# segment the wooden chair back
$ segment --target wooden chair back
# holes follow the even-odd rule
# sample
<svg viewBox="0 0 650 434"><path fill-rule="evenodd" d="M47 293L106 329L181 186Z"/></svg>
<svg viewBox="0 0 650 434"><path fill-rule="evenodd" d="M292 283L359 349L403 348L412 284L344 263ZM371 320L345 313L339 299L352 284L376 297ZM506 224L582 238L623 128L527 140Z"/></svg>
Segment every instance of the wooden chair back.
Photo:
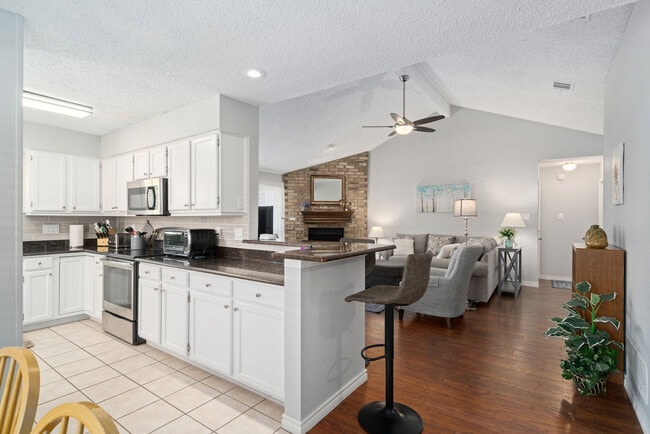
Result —
<svg viewBox="0 0 650 434"><path fill-rule="evenodd" d="M72 402L61 404L55 407L43 416L31 432L31 434L50 434L55 428L59 427L58 433L62 434L67 433L72 433L81 434L88 432L91 434L119 434L118 430L114 422L108 413L96 404L89 402Z"/></svg>
<svg viewBox="0 0 650 434"><path fill-rule="evenodd" d="M33 426L39 398L40 384L40 372L37 360L34 354L28 349L20 347L4 347L0 351L0 434L28 434Z"/></svg>

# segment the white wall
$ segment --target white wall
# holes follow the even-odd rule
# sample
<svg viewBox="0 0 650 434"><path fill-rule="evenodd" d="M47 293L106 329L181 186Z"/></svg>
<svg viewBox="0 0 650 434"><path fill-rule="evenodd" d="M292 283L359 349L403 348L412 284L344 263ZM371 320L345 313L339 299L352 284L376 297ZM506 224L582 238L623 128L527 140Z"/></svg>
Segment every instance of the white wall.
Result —
<svg viewBox="0 0 650 434"><path fill-rule="evenodd" d="M412 133L407 136L397 136L371 151L369 165L368 226L382 225L388 237L398 232L455 234L462 235L464 226L462 218L454 218L451 213L427 214L415 212L415 188L420 183L444 184L465 180L471 184L473 198L477 199L478 217L469 219L469 235L496 236L498 227L506 212L530 213L531 217L527 227L518 231L517 242L522 248L522 269L524 282L537 284L539 274L537 240L538 210L538 161L549 159L560 159L569 156L589 156L602 154L602 136L463 108L454 107L451 117L435 124L436 133Z"/></svg>
<svg viewBox="0 0 650 434"><path fill-rule="evenodd" d="M92 157L100 157L100 137L93 135L37 123L24 122L23 127L23 147L40 150Z"/></svg>
<svg viewBox="0 0 650 434"><path fill-rule="evenodd" d="M541 240L540 251L540 277L546 279L557 279L570 281L572 274L572 242L583 242L583 238L586 231L592 224L599 224L599 201L600 182L602 175L602 163L593 164L578 164L575 170L568 172L564 171L561 166L551 167L541 167L539 173L541 198L540 199ZM557 174L563 174L564 180L557 180ZM558 218L560 213L564 215L562 219Z"/></svg>
<svg viewBox="0 0 650 434"><path fill-rule="evenodd" d="M645 432L650 432L650 409L648 405L648 380L647 363L650 359L650 329L648 325L648 313L650 309L650 293L648 281L648 247L650 243L648 220L650 213L650 199L648 192L650 181L650 90L649 84L650 66L650 0L641 0L636 4L605 84L604 167L604 227L611 242L626 250L626 355L627 370L625 377L626 388ZM612 150L621 142L625 142L624 171L624 205L612 206L611 169Z"/></svg>
<svg viewBox="0 0 650 434"><path fill-rule="evenodd" d="M3 244L3 254L0 258L0 274L2 278L2 285L0 289L0 347L22 345L22 183L22 100L23 78L23 19L19 16L0 9L0 78L0 143L0 151L2 155L0 159L0 188L3 192L0 196L0 238Z"/></svg>

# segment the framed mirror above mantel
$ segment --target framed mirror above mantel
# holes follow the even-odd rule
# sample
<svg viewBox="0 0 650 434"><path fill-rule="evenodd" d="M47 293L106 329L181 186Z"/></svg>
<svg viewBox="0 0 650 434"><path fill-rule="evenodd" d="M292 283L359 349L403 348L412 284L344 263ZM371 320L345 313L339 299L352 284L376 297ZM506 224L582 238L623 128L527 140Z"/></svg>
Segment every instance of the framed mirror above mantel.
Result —
<svg viewBox="0 0 650 434"><path fill-rule="evenodd" d="M345 176L343 175L338 176L332 175L311 175L310 180L311 188L310 193L311 205L339 205L344 204L346 200L345 189Z"/></svg>

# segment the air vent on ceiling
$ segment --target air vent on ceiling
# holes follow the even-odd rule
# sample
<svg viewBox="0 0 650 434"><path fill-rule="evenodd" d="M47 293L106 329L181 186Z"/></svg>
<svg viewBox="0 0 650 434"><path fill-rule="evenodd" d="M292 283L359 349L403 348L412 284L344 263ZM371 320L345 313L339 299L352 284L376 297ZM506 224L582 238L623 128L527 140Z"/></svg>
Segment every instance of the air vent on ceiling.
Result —
<svg viewBox="0 0 650 434"><path fill-rule="evenodd" d="M566 91L572 91L574 85L571 83L565 83L553 81L553 88L557 90Z"/></svg>

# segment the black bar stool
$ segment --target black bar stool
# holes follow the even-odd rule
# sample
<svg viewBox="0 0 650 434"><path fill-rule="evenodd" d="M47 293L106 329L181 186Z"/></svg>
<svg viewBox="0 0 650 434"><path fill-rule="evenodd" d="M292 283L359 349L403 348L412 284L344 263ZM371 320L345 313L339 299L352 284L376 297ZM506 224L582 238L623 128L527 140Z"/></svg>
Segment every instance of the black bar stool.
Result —
<svg viewBox="0 0 650 434"><path fill-rule="evenodd" d="M415 302L423 296L428 286L432 256L431 252L425 253L412 254L408 256L402 281L399 286L381 285L371 287L347 297L346 302L358 301L385 305L385 344L375 344L364 347L361 351L361 355L367 363L386 358L386 396L385 401L377 401L366 404L360 410L358 414L358 422L365 431L372 434L400 434L421 433L423 429L423 423L419 414L408 406L394 402L393 395L394 324L394 312L395 306L404 306ZM385 347L385 354L377 357L367 357L366 350L376 347Z"/></svg>

